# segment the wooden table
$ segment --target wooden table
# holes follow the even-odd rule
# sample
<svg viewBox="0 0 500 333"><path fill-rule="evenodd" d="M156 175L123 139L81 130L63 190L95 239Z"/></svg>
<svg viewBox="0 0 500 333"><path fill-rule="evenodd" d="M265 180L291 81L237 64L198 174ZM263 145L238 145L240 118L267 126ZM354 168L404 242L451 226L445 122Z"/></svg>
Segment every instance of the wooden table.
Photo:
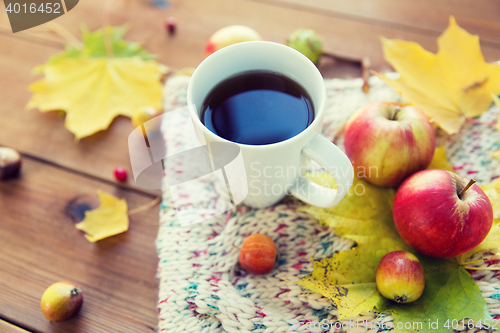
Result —
<svg viewBox="0 0 500 333"><path fill-rule="evenodd" d="M116 184L111 173L117 165L130 168L126 138L132 129L129 118L118 118L108 130L75 143L73 135L63 127L63 120L54 113L43 114L35 110L24 110L30 96L27 86L37 78L30 72L34 67L45 62L51 55L62 50L64 41L58 36L48 31L45 25L15 34L10 31L5 11L0 7L0 145L16 148L23 154L22 178L0 183L0 333L26 332L117 333L154 331L158 321L156 308L158 285L156 277L157 257L154 243L158 227L158 206L130 217L130 231L95 243L89 243L73 225L81 218L83 209L97 206L97 189L125 198L132 209L154 200L160 193L139 189L131 182L125 185ZM111 9L111 25L130 24L129 39L143 43L147 49L158 55L159 61L175 70L185 67L194 67L204 58L204 43L214 31L227 25L241 24L253 27L267 40L283 42L290 33L300 27L312 28L322 35L326 52L344 60L324 57L320 67L325 77L360 77L359 60L368 55L375 70L389 69L381 52L379 36L416 41L432 52L437 50L435 38L447 27L449 15L454 15L462 27L481 36L481 42L486 61L500 60L500 7L495 0L254 0L172 0L166 9L156 8L147 0L117 0ZM84 305L79 316L65 323L50 323L41 314L39 304L42 293L52 282L68 280L83 286L85 298ZM77 7L55 21L77 37L82 23L92 30L102 27L103 0L81 0ZM167 35L163 25L168 16L174 16L179 24L175 36Z"/></svg>

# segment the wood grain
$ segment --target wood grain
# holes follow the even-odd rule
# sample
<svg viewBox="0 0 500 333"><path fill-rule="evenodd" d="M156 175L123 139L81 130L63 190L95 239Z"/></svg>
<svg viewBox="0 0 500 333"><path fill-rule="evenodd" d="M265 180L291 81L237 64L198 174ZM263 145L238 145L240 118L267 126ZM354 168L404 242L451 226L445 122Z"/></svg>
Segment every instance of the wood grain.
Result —
<svg viewBox="0 0 500 333"><path fill-rule="evenodd" d="M417 1L409 0L352 0L348 1L336 0L310 0L306 1L296 0L252 0L267 3L273 3L277 5L313 12L325 13L334 17L339 17L380 26L387 27L403 31L410 31L432 36L439 34L447 27L450 14L454 16L460 26L473 34L478 34L486 45L490 45L496 47L500 47L500 7L497 0L438 0L421 0Z"/></svg>
<svg viewBox="0 0 500 333"><path fill-rule="evenodd" d="M338 18L334 19L327 14L310 13L300 10L242 0L213 0L209 2L196 0L173 0L168 10L158 10L141 1L118 2L112 11L111 20L113 24L129 23L131 27L128 37L135 41L142 41L151 52L158 54L161 62L176 68L195 66L203 59L204 45L209 36L220 27L232 24L244 24L254 27L268 40L283 42L288 33L301 26L306 26L315 29L322 35L327 52L351 59L360 59L364 56L369 56L376 71L389 67L383 59L379 39L379 35L417 41L431 51L437 50L434 37ZM37 78L31 73L32 68L44 62L54 53L62 50L62 45L35 43L30 40L0 34L0 62L10 65L0 67L0 78L7 83L0 91L0 119L9 119L9 126L0 131L0 145L11 146L23 152L46 159L65 167L109 181L113 181L112 171L118 166L130 167L127 149L127 137L132 129L129 119L118 117L108 130L75 143L72 135L63 126L63 119L57 118L55 113L42 114L34 110L25 112L24 108L30 97L27 87ZM76 9L56 20L77 36L79 32L79 25L84 22L91 30L101 26L102 1L98 0L81 1ZM177 17L178 27L176 35L168 37L163 26L164 18L171 15ZM500 50L486 45L483 49L487 60L500 60ZM323 74L336 76L339 72L323 66ZM346 77L360 72L354 70L339 75Z"/></svg>
<svg viewBox="0 0 500 333"><path fill-rule="evenodd" d="M355 20L351 17L340 17L326 10L316 11L308 11L303 8L293 8L282 3L260 2L245 0L172 0L167 10L154 9L144 1L129 1L112 7L111 24L122 24L129 23L131 27L128 37L132 40L141 42L152 52L159 55L159 60L175 69L186 67L195 67L203 59L205 42L215 31L227 25L238 24L247 25L257 30L264 39L282 43L291 32L300 27L312 28L323 37L325 52L349 59L359 60L366 56L369 56L375 70L389 68L383 57L379 40L380 36L416 41L429 51L437 51L436 38L442 30L441 28L430 34L414 29L405 29L389 24L383 25L379 22ZM98 0L89 0L85 11L75 11L57 19L59 23L78 35L78 28L71 21L87 21L90 27L96 28L101 25ZM486 60L491 61L500 59L500 45L482 44ZM429 4L425 9L428 16L432 16L433 9L453 12L455 5L449 0L443 4L439 3ZM172 37L167 34L164 27L164 19L169 16L174 16L178 23L177 33ZM495 12L496 4L490 1L490 7L481 10ZM97 19L88 21L92 14ZM447 19L442 23L445 28Z"/></svg>
<svg viewBox="0 0 500 333"><path fill-rule="evenodd" d="M142 41L151 52L158 54L161 62L176 68L195 66L203 59L204 45L209 36L219 28L232 24L244 24L254 27L268 40L283 42L288 33L301 26L306 26L315 29L322 35L326 50L345 58L360 59L364 56L369 56L376 71L388 67L383 58L379 40L379 35L417 41L431 51L437 50L434 37L393 29L341 18L333 18L329 15L243 0L213 0L209 2L196 0L173 0L168 10L158 10L141 1L118 2L112 9L111 20L113 24L129 23L131 27L128 37L135 41ZM0 34L0 62L10 65L0 67L0 78L8 83L0 92L0 119L9 119L9 126L0 131L0 145L11 146L23 152L46 159L65 167L109 181L113 181L112 171L118 166L130 167L127 149L127 137L132 128L128 119L120 117L105 131L75 143L72 135L63 126L64 120L56 117L55 113L42 114L34 110L25 112L24 108L30 97L27 87L37 78L31 73L32 68L44 62L54 53L62 50L62 45L34 43L30 40L15 38ZM81 1L73 11L55 20L76 35L79 34L79 24L84 23L91 29L95 29L102 25L102 2L98 0ZM163 24L164 18L171 15L176 16L178 23L177 33L171 37L167 36ZM500 50L486 45L483 49L487 60L500 60ZM323 66L323 73L335 76L337 72ZM350 71L346 76L357 71Z"/></svg>
<svg viewBox="0 0 500 333"><path fill-rule="evenodd" d="M97 188L125 199L131 209L150 202L150 198L69 172L25 157L21 178L1 183L0 188L0 242L2 249L0 253L0 317L35 332L91 332L96 333L151 332L157 323L156 307L158 283L155 277L157 266L157 257L155 243L158 225L158 206L130 217L130 230L122 234L92 244L73 226L82 208L98 207ZM65 280L71 281L82 287L84 295L84 304L81 312L76 318L64 323L50 323L41 314L39 304L41 296L46 288L53 283Z"/></svg>
<svg viewBox="0 0 500 333"><path fill-rule="evenodd" d="M300 27L310 27L322 35L326 52L350 59L358 60L369 55L375 70L380 70L389 67L383 58L379 38L381 36L415 41L431 51L436 51L436 38L448 24L448 13L455 13L458 19L464 21L463 26L473 33L479 33L482 38L484 51L487 61L500 60L500 22L496 19L500 10L495 1L480 0L476 3L466 0L458 0L463 5L458 5L455 0L445 0L437 2L425 0L424 4L408 0L401 1L387 0L356 0L351 2L316 0L305 2L297 0L212 0L208 2L199 0L172 0L167 10L161 10L150 5L148 1L130 0L128 1L116 1L111 10L110 21L113 25L129 24L131 28L127 36L131 40L143 43L147 49L158 55L161 62L168 65L175 70L185 67L194 67L203 60L205 44L211 34L222 27L233 24L243 24L255 28L267 40L283 42L292 31ZM76 36L80 36L80 25L74 22L84 23L91 30L102 27L102 16L103 2L99 0L89 0L79 3L78 8L54 21L63 26ZM178 22L176 35L169 36L164 27L164 20L170 16L174 16ZM18 35L31 38L41 38L45 35L50 36L49 40L53 43L54 38L53 34L27 31Z"/></svg>
<svg viewBox="0 0 500 333"><path fill-rule="evenodd" d="M5 333L29 333L29 332L17 326L15 326L9 323L2 320L0 320L0 332Z"/></svg>
<svg viewBox="0 0 500 333"><path fill-rule="evenodd" d="M153 332L158 320L156 308L158 285L156 278L157 256L154 243L158 226L158 207L132 216L129 232L90 244L74 226L85 210L97 205L97 188L126 199L131 209L151 201L157 192L138 190L133 184L119 185L114 182L112 171L117 166L130 167L126 140L132 128L129 119L121 117L115 120L108 130L76 143L56 114L24 110L30 96L28 86L38 78L31 73L33 68L64 48L64 39L48 30L46 25L15 34L10 33L6 13L0 9L0 144L13 147L24 153L22 178L0 184L0 319L0 332L11 333L27 332L46 333L120 333ZM195 67L203 60L205 43L211 34L222 27L233 24L243 24L254 28L267 40L283 42L290 33L300 27L313 28L323 37L325 52L356 61L368 55L376 71L390 68L382 56L379 36L416 41L429 51L436 51L436 38L446 26L449 14L453 14L463 28L480 35L486 61L500 60L500 8L494 0L420 0L354 0L350 1L330 0L172 0L166 10L155 8L146 0L114 1L110 16L111 25L130 24L128 39L142 43L150 52L158 54L158 60L175 70L185 67ZM62 279L78 283L84 290L84 304L80 315L65 323L49 323L39 310L40 297L49 285ZM84 0L73 10L55 21L79 38L82 23L92 30L102 27L103 0ZM323 58L320 68L326 77L359 77L359 67L348 61L334 61L330 58ZM167 35L163 21L170 16L175 17L178 23L176 35Z"/></svg>

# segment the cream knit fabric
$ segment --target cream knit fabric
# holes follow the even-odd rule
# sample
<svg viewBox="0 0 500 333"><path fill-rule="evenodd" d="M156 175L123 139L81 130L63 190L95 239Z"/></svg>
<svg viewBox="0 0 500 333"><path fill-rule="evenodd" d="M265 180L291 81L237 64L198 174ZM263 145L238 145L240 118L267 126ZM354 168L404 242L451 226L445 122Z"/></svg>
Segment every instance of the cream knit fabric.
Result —
<svg viewBox="0 0 500 333"><path fill-rule="evenodd" d="M388 314L367 314L353 319L358 328L339 329L336 308L330 300L293 283L312 270L311 258L318 259L330 256L336 251L345 250L352 246L352 241L337 236L333 230L321 226L316 220L305 213L295 211L302 203L292 198L287 198L281 203L271 208L254 210L239 204L237 210L188 227L180 228L168 189L164 192L160 220L160 228L157 240L160 285L158 306L160 332L356 332L377 332L375 323L391 325L392 317ZM486 151L500 149L500 133L489 126L468 123L458 136L443 139L450 160L460 174L467 176L473 174L479 183L488 183L500 175L500 163ZM370 82L372 88L368 94L361 92L362 80L325 80L328 97L325 114L323 134L342 147L342 129L349 116L360 107L372 101L395 101L401 98L376 77L371 77ZM245 237L254 233L265 233L275 240L280 256L278 265L269 274L258 276L248 274L238 266L239 249ZM494 316L500 317L500 281L495 271L476 271L474 276ZM177 76L169 80L165 87L165 110L172 110L185 106L187 100L185 95L189 77ZM190 119L178 119L178 131L165 133L167 148L170 152L182 151L184 145L189 145L183 131L183 124ZM192 194L205 201L207 209L217 204L212 190ZM495 120L498 115L498 109L493 107L478 120L487 122ZM315 321L322 324L310 330L297 325Z"/></svg>

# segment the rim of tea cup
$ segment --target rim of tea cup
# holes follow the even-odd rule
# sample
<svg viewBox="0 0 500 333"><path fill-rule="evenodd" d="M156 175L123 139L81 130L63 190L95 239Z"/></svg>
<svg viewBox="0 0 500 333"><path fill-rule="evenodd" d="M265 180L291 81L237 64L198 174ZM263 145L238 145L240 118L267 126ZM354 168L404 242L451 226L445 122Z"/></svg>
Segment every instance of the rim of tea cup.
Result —
<svg viewBox="0 0 500 333"><path fill-rule="evenodd" d="M227 46L211 54L200 63L193 73L189 82L187 92L187 100L192 118L195 123L203 129L204 134L214 140L234 143L241 146L248 147L248 149L261 149L264 147L277 147L281 145L287 145L301 138L309 128L316 127L318 122L322 122L326 100L326 89L323 78L316 65L309 60L305 55L294 49L283 44L267 41L246 41ZM266 45L266 47L274 47L290 54L297 58L298 63L297 66L304 66L308 67L312 75L316 76L321 82L322 91L320 93L319 103L313 99L314 115L314 119L309 126L299 133L292 137L285 140L274 143L258 145L254 145L235 142L226 139L209 130L202 122L198 110L193 103L193 86L196 82L198 76L205 66L211 66L217 58L238 48L249 48L256 47L256 45ZM298 82L310 95L312 95L309 88ZM234 73L216 82L218 83L231 76L238 73ZM259 68L254 69L259 71Z"/></svg>

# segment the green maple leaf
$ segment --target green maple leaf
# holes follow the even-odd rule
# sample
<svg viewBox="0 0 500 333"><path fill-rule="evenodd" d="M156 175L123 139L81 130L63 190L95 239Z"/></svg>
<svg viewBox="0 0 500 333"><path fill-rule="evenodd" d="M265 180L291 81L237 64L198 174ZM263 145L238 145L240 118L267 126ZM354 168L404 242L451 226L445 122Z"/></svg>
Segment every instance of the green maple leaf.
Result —
<svg viewBox="0 0 500 333"><path fill-rule="evenodd" d="M450 261L419 256L419 258L424 268L426 283L424 294L415 302L402 305L391 302L380 303L377 307L378 311L391 311L396 327L396 332L407 333L417 332L421 333L434 332L453 332L453 323L465 319L470 319L487 323L491 320L487 305L478 287L470 273L468 272L454 260Z"/></svg>
<svg viewBox="0 0 500 333"><path fill-rule="evenodd" d="M151 54L138 43L128 41L123 39L124 36L128 29L128 26L112 27L110 26L105 28L99 29L91 33L86 27L82 27L82 40L83 46L78 46L70 44L66 46L66 50L51 57L48 63L55 63L63 59L82 56L101 57L107 57L109 56L106 44L106 38L112 47L113 57L122 58L138 56L143 60L150 60L155 59L155 56Z"/></svg>

